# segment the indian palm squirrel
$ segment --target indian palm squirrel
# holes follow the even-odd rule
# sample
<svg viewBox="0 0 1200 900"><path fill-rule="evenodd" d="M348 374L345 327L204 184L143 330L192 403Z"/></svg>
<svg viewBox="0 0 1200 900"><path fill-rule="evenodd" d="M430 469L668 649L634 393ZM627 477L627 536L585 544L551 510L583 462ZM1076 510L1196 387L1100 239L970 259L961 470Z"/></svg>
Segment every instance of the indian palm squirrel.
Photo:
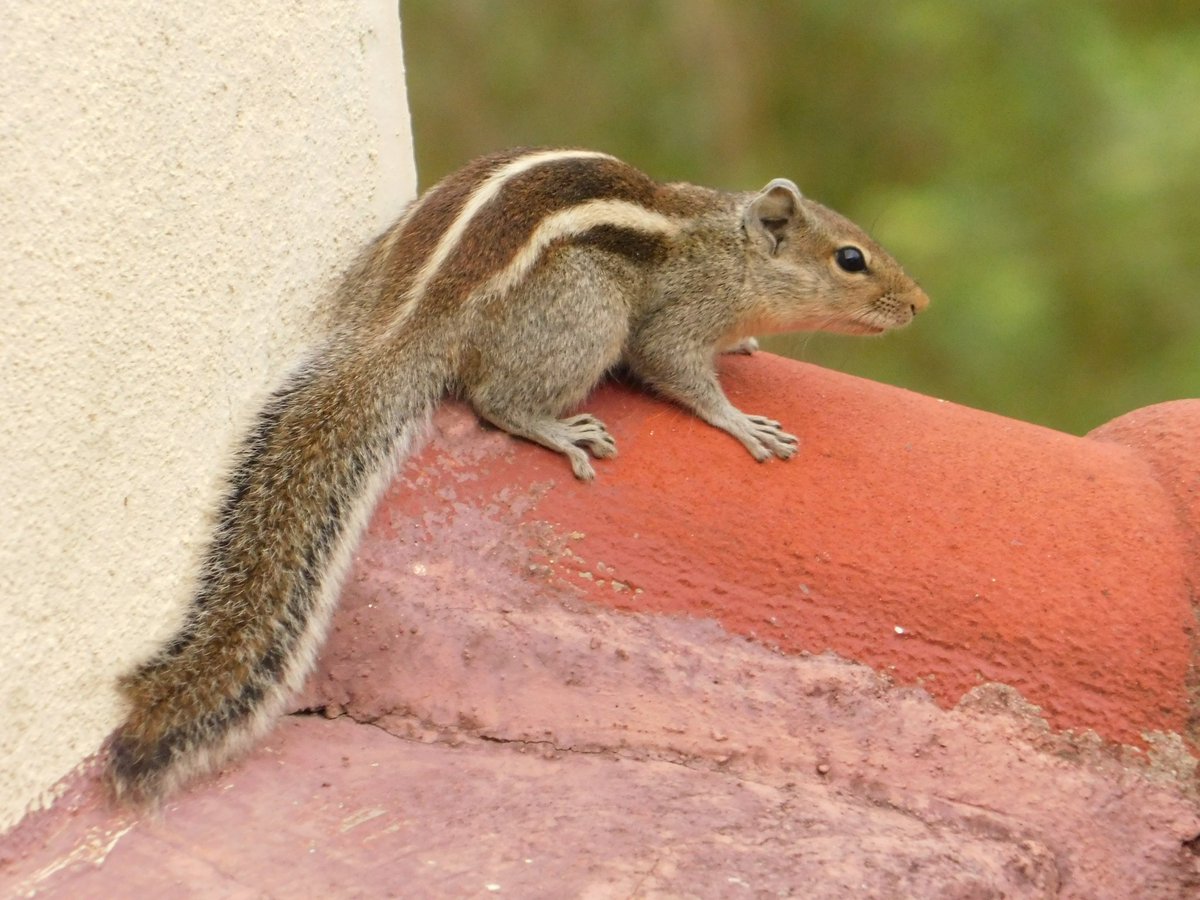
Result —
<svg viewBox="0 0 1200 900"><path fill-rule="evenodd" d="M336 318L324 340L268 399L240 447L183 626L163 648L119 683L129 710L109 746L108 776L116 795L126 802L153 803L191 777L216 769L266 731L309 672L324 637L349 559L383 488L426 431L433 409L445 395L458 396L497 427L565 455L577 479L595 477L590 459L616 456L616 444L603 423L587 413L570 414L609 371L620 365L646 386L738 439L756 460L793 457L798 442L772 419L735 409L719 386L713 358L722 350L753 349L755 334L795 330L874 334L907 325L929 300L890 255L847 218L803 196L791 181L777 178L755 193L724 192L684 183L660 183L604 152L516 149L479 158L428 190L360 254L335 295Z"/></svg>

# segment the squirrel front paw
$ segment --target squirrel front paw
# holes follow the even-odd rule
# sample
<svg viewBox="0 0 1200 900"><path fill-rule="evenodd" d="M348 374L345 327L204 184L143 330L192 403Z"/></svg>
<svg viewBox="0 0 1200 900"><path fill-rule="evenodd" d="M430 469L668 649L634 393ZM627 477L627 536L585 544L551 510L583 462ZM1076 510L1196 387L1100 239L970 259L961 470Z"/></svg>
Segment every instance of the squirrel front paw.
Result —
<svg viewBox="0 0 1200 900"><path fill-rule="evenodd" d="M735 410L721 421L713 423L739 440L756 460L762 462L774 457L786 460L791 458L797 451L799 442L797 437L782 430L779 422L762 416L748 415Z"/></svg>
<svg viewBox="0 0 1200 900"><path fill-rule="evenodd" d="M797 437L784 431L778 421L759 416L747 415L745 418L751 429L750 440L743 439L743 442L757 461L764 461L773 455L781 459L790 459L797 451L799 442Z"/></svg>

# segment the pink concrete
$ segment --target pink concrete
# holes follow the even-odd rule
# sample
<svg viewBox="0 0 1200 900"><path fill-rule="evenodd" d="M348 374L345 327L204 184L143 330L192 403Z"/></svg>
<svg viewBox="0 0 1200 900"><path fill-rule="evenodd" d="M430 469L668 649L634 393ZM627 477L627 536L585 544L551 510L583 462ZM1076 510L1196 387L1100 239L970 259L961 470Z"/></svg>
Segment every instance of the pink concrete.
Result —
<svg viewBox="0 0 1200 900"><path fill-rule="evenodd" d="M91 772L73 777L55 810L33 816L0 845L0 896L56 898L171 897L567 897L953 897L1178 898L1200 888L1199 819L1178 772L1123 763L1108 752L1052 734L1009 690L978 689L955 711L941 711L921 691L889 689L871 670L832 657L785 657L694 619L626 615L578 604L570 589L513 574L511 555L482 553L473 570L384 572L361 568L348 593L343 624L314 690L339 692L352 708L379 707L381 715L287 717L247 758L146 817L111 811L99 796ZM395 589L423 586L440 600L411 607ZM437 529L412 558L442 559ZM365 549L374 557L387 539L377 530ZM466 530L485 541L489 530L481 519Z"/></svg>
<svg viewBox="0 0 1200 900"><path fill-rule="evenodd" d="M1079 439L762 354L723 362L725 387L739 407L779 418L804 441L796 460L757 465L731 440L667 405L620 386L604 388L586 406L607 422L622 451L585 486L557 456L488 430L455 404L437 415L433 444L409 464L382 501L359 552L319 666L297 706L341 718L290 717L246 758L146 818L108 808L88 768L67 779L62 800L0 840L0 896L735 896L803 891L806 896L949 896L1179 897L1200 890L1200 818L1196 812L1188 693L1200 544L1199 400L1141 409Z"/></svg>

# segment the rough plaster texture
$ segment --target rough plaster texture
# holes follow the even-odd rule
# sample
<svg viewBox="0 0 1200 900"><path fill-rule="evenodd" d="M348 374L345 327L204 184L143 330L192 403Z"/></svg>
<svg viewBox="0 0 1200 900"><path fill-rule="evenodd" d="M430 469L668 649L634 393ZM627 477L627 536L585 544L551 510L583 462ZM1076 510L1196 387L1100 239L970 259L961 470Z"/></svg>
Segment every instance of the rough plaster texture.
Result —
<svg viewBox="0 0 1200 900"><path fill-rule="evenodd" d="M338 0L321 4L214 2L48 4L23 0L5 5L0 90L0 200L6 213L0 260L2 356L0 489L5 516L0 536L0 760L0 828L12 823L65 772L96 748L117 719L112 681L172 628L183 603L226 453L258 400L298 357L310 331L313 307L358 246L398 212L415 187L402 66L398 12L394 0Z"/></svg>

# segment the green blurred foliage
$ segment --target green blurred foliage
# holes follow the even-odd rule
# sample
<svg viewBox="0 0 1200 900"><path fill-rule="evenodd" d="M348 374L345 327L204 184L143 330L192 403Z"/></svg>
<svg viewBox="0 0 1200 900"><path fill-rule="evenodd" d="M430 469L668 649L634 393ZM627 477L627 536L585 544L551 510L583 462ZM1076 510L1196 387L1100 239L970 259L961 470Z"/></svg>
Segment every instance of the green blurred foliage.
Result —
<svg viewBox="0 0 1200 900"><path fill-rule="evenodd" d="M689 180L715 187L750 189L782 175L871 230L926 288L934 304L909 330L876 340L807 334L768 339L770 350L1078 434L1138 406L1200 393L1200 15L1179 2L902 2L523 0L401 0L409 84L421 184L428 185L478 153L513 145L570 145L608 150L664 180Z"/></svg>

